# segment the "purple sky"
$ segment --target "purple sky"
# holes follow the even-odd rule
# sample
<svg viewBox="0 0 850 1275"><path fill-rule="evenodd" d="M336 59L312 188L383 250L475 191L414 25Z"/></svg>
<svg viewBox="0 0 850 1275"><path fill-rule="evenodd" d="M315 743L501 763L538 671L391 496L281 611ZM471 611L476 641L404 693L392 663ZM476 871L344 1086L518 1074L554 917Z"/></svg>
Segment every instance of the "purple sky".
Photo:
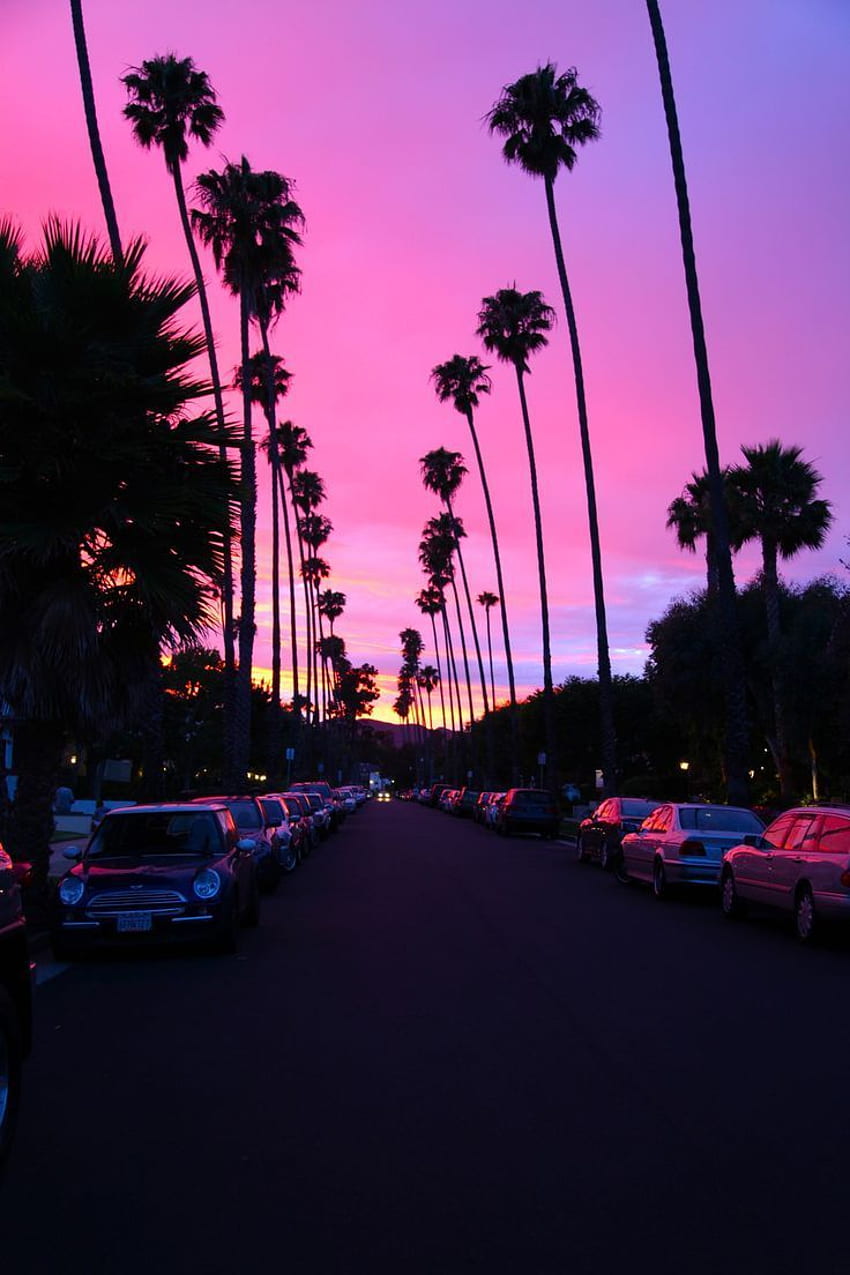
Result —
<svg viewBox="0 0 850 1275"><path fill-rule="evenodd" d="M642 671L646 623L704 579L703 559L680 553L665 526L667 506L704 459L669 154L648 20L642 0L606 0L571 8L559 0L538 0L521 10L500 0L435 0L417 10L390 0L321 0L288 8L269 0L213 8L196 0L147 0L139 6L84 0L101 131L123 236L145 235L150 270L189 275L189 265L162 156L138 149L121 114L125 70L161 52L189 56L210 76L227 119L210 151L191 151L185 179L246 154L254 168L275 168L294 180L306 218L302 290L276 329L274 346L296 378L284 408L315 440L311 463L327 481L331 585L349 596L339 628L353 660L376 663L385 689L375 715L391 716L402 627L426 628L413 600L423 583L416 555L422 526L439 509L420 483L418 458L438 445L463 452L471 471L455 505L468 531L465 553L473 593L496 589L488 533L465 420L434 397L428 372L455 353L484 355L473 334L481 298L507 285L539 290L561 311L542 185L505 164L482 119L504 85L547 60L572 67L602 106L602 136L557 183L556 195L583 353L598 494L613 671ZM687 167L722 461L737 461L740 443L795 442L824 475L822 494L834 503L835 525L822 552L804 554L785 569L793 580L833 572L846 581L847 428L850 404L850 181L846 159L850 100L850 10L844 0L717 0L709 6L669 0L663 6ZM0 211L14 214L35 245L42 220L53 212L105 233L84 123L68 6L51 0L5 0L0 18L4 65L0 85ZM537 450L549 583L555 680L595 672L595 636L585 502L567 327L562 321L533 365L527 388ZM513 372L495 364L492 391L476 417L501 535L518 689L524 694L542 684L539 606L527 462ZM237 305L213 283L212 306L222 366L231 370L238 357ZM256 670L269 667L268 553L261 555ZM754 548L735 561L740 583L758 568ZM270 526L264 473L259 535L266 544ZM507 686L498 643L497 696Z"/></svg>

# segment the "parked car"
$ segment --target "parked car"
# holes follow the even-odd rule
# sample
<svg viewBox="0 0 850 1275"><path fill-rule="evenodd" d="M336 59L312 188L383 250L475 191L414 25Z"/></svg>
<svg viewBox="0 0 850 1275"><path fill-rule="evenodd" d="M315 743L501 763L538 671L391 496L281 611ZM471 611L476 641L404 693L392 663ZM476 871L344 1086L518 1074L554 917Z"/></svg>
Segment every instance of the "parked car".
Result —
<svg viewBox="0 0 850 1275"><path fill-rule="evenodd" d="M780 814L761 835L751 835L724 854L721 875L721 903L723 911L729 917L740 916L751 902L792 914L797 937L805 943L815 938L824 922L850 920L850 806L798 807Z"/></svg>
<svg viewBox="0 0 850 1275"><path fill-rule="evenodd" d="M676 886L718 886L723 853L740 842L744 835L762 833L763 823L750 809L723 805L688 803L664 803L656 808L643 822L638 830L623 837L621 845L622 856L618 871L622 879L647 881L651 884L655 896L661 900Z"/></svg>
<svg viewBox="0 0 850 1275"><path fill-rule="evenodd" d="M214 802L226 805L233 816L241 836L254 839L254 852L260 889L268 893L273 893L279 883L282 869L278 852L276 823L267 816L258 796L251 794L202 796L194 799L195 804Z"/></svg>
<svg viewBox="0 0 850 1275"><path fill-rule="evenodd" d="M344 816L341 806L335 804L330 786L326 781L316 780L292 783L291 790L299 792L304 792L310 799L316 809L313 799L317 795L320 800L320 808L324 813L323 818L325 830L323 835L327 835L332 831L336 830Z"/></svg>
<svg viewBox="0 0 850 1275"><path fill-rule="evenodd" d="M637 831L642 823L661 803L647 799L628 797L611 797L601 802L595 811L581 821L577 836L577 855L580 862L597 860L604 870L612 869L619 859L622 839L627 833Z"/></svg>
<svg viewBox="0 0 850 1275"><path fill-rule="evenodd" d="M51 937L54 954L61 961L95 946L208 939L220 950L233 952L237 947L240 925L255 926L259 920L260 898L253 838L242 838L233 815L224 803L193 803L135 806L108 813L82 852L70 846L63 854L75 864L60 879L52 901Z"/></svg>
<svg viewBox="0 0 850 1275"><path fill-rule="evenodd" d="M272 851L276 855L282 871L291 873L299 862L297 841L290 826L288 810L282 798L276 794L264 794L258 797L263 810L265 825L272 833L271 841Z"/></svg>
<svg viewBox="0 0 850 1275"><path fill-rule="evenodd" d="M10 857L0 845L0 1173L11 1148L20 1103L23 1059L30 1053L32 1033L32 1000L30 966L18 875Z"/></svg>
<svg viewBox="0 0 850 1275"><path fill-rule="evenodd" d="M455 816L463 818L472 818L480 794L479 791L465 787L459 791L457 799L454 803L451 812Z"/></svg>
<svg viewBox="0 0 850 1275"><path fill-rule="evenodd" d="M490 795L490 799L487 803L484 814L484 826L491 831L497 829L499 819L506 794L503 792L495 792Z"/></svg>
<svg viewBox="0 0 850 1275"><path fill-rule="evenodd" d="M319 828L315 818L312 805L305 793L288 790L281 794L286 803L292 819L293 812L297 811L300 824L304 831L304 836L301 847L302 858L307 857L312 849L317 845L320 838Z"/></svg>
<svg viewBox="0 0 850 1275"><path fill-rule="evenodd" d="M515 833L537 833L543 838L554 839L559 831L560 819L557 803L551 793L542 790L522 788L513 788L508 790L501 804L497 818L496 829L502 836L509 836Z"/></svg>

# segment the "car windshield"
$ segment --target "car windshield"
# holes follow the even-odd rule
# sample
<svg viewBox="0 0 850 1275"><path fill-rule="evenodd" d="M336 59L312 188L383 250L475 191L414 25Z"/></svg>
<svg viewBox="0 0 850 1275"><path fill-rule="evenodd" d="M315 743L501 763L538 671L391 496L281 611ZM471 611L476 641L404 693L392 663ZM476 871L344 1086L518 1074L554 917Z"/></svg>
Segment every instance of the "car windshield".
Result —
<svg viewBox="0 0 850 1275"><path fill-rule="evenodd" d="M688 807L681 809L679 814L680 826L686 830L728 832L744 834L762 832L763 825L756 815L747 810L720 806L706 806L704 807Z"/></svg>
<svg viewBox="0 0 850 1275"><path fill-rule="evenodd" d="M85 859L140 859L217 854L222 852L220 825L212 812L195 812L153 811L134 814L113 814L104 819L85 851Z"/></svg>

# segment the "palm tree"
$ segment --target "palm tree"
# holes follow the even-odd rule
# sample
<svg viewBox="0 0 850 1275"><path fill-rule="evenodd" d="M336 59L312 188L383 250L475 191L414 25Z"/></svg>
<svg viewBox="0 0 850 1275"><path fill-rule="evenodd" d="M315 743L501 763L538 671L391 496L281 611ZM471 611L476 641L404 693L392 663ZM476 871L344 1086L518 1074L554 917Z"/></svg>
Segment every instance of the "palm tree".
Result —
<svg viewBox="0 0 850 1275"><path fill-rule="evenodd" d="M332 524L328 518L314 513L307 513L299 520L299 530L302 541L312 552L312 557L308 557L302 567L302 573L308 586L309 602L314 638L312 647L313 663L313 683L317 688L318 698L318 660L322 640L324 636L322 620L323 616L318 604L319 580L327 578L331 570L324 561L316 557L317 552L327 541L333 529ZM322 682L323 712L327 710L327 668L322 664ZM325 570L318 575L315 567L305 571L308 563L322 563Z"/></svg>
<svg viewBox="0 0 850 1275"><path fill-rule="evenodd" d="M485 591L477 596L477 602L485 608L489 663L490 670L492 703L495 709L495 690L491 634L490 611L499 601L498 596L491 592Z"/></svg>
<svg viewBox="0 0 850 1275"><path fill-rule="evenodd" d="M88 135L113 258L120 265L123 261L123 253L115 209L99 132L91 71L87 47L81 0L71 0L72 21Z"/></svg>
<svg viewBox="0 0 850 1275"><path fill-rule="evenodd" d="M52 791L66 733L87 733L135 722L159 676L159 649L196 641L214 620L214 595L221 582L224 536L236 503L235 477L217 455L218 434L214 419L191 408L210 392L186 370L203 350L203 340L180 326L181 311L193 296L193 286L144 275L142 241L129 243L121 265L93 239L52 219L46 227L44 248L26 259L19 234L8 220L0 226L0 365L4 370L0 462L5 478L0 524L0 695L15 715L16 764L20 776L10 845L18 857L33 857L41 882L46 882Z"/></svg>
<svg viewBox="0 0 850 1275"><path fill-rule="evenodd" d="M419 546L419 560L428 578L430 597L439 597L441 604L441 612L448 678L452 732L456 729L462 733L464 728L458 675L450 629L445 594L446 587L454 584L454 537L440 530L436 519L431 519L425 526ZM455 702L457 707L457 723L454 710ZM452 686L455 690L452 699Z"/></svg>
<svg viewBox="0 0 850 1275"><path fill-rule="evenodd" d="M505 138L503 153L508 163L518 163L527 174L543 178L550 226L571 345L587 502L596 619L603 779L606 794L614 791L616 767L616 746L613 715L613 698L595 485L578 329L565 266L554 196L554 183L561 168L572 171L577 159L577 148L599 138L599 105L585 88L578 84L575 67L558 76L555 64L549 63L506 87L487 117L491 131Z"/></svg>
<svg viewBox="0 0 850 1275"><path fill-rule="evenodd" d="M414 601L424 615L428 615L431 622L437 668L437 685L440 691L441 713L443 729L447 729L447 723L442 674L435 616L442 613L444 601L441 591L433 586L422 589ZM449 690L451 695L451 686L449 682Z"/></svg>
<svg viewBox="0 0 850 1275"><path fill-rule="evenodd" d="M539 291L521 293L514 288L505 288L484 299L478 315L477 335L481 338L487 350L495 353L499 359L513 365L516 375L528 454L537 551L543 646L543 675L544 725L548 763L552 774L557 772L551 649L544 549L535 457L524 379L529 370L530 355L545 347L554 319L554 311L543 299Z"/></svg>
<svg viewBox="0 0 850 1275"><path fill-rule="evenodd" d="M244 155L239 164L228 163L221 174L214 171L201 175L195 184L203 209L191 211L192 224L204 243L211 247L217 268L221 268L226 287L239 298L243 413L241 470L241 614L239 622L239 665L237 677L235 752L230 779L241 784L246 771L250 738L251 702L251 677L255 631L256 544L256 473L252 428L249 341L249 323L258 322L265 356L270 359L269 328L282 311L287 296L298 290L300 273L294 261L293 249L302 241L295 227L303 223L303 212L291 197L292 185L287 178L273 171L254 172Z"/></svg>
<svg viewBox="0 0 850 1275"><path fill-rule="evenodd" d="M695 554L698 540L705 536L706 549L707 593L715 597L718 589L718 568L710 500L710 487L707 471L700 473L693 472L690 482L686 483L682 495L674 499L669 506L666 526L675 530L679 547ZM725 489L727 493L726 504L729 505L728 468L724 468L722 476Z"/></svg>
<svg viewBox="0 0 850 1275"><path fill-rule="evenodd" d="M737 616L737 602L722 474L719 458L710 376L695 257L685 169L665 35L657 0L647 0L647 8L655 46L670 147L679 218L680 234L698 386L718 578L718 597L725 682L726 718L725 761L728 800L732 805L747 805L749 796L748 770L748 736L745 673Z"/></svg>
<svg viewBox="0 0 850 1275"><path fill-rule="evenodd" d="M448 361L433 368L431 375L440 402L451 400L457 411L466 418L472 438L487 512L499 591L498 599L500 606L510 696L512 731L516 746L518 718L515 683L501 563L496 527L491 498L472 410L478 407L480 394L490 392L491 382L486 374L488 370L476 355L464 356L456 354ZM491 685L494 704L496 693ZM487 616L489 644L489 611ZM492 655L491 651L491 684L492 680Z"/></svg>
<svg viewBox="0 0 850 1275"><path fill-rule="evenodd" d="M291 496L296 516L296 525L301 565L301 574L304 586L305 622L307 638L307 677L306 682L307 720L315 722L318 710L317 697L318 693L315 683L312 654L315 640L315 618L311 601L309 572L305 574L304 566L307 558L302 530L302 516L311 514L325 498L324 481L318 473L302 467L292 473L290 480Z"/></svg>
<svg viewBox="0 0 850 1275"><path fill-rule="evenodd" d="M451 586L463 659L469 714L469 723L471 728L474 716L470 671L459 594L457 589L453 559L459 541L465 534L461 520L447 513L443 513L429 520L425 528L425 536L430 538L431 554L443 555L448 574L440 581L442 587ZM458 708L460 698L458 691Z"/></svg>
<svg viewBox="0 0 850 1275"><path fill-rule="evenodd" d="M295 472L303 465L313 444L306 430L287 419L275 431L276 450L288 482L294 515L297 525L298 511L292 487ZM296 622L295 579L289 509L281 481L280 497L284 515L284 524L289 577L291 630L293 673L293 704L298 722L300 722L300 703ZM300 561L303 562L303 547L299 538Z"/></svg>
<svg viewBox="0 0 850 1275"><path fill-rule="evenodd" d="M460 520L455 519L452 504L453 498L467 472L461 454L441 447L428 452L419 461L424 486L438 495L445 505L446 511L456 530L455 546L478 664L485 719L489 712L487 687L471 596L457 528L462 527Z"/></svg>
<svg viewBox="0 0 850 1275"><path fill-rule="evenodd" d="M173 53L145 61L122 78L129 100L122 113L131 123L135 140L146 150L155 145L162 149L167 170L173 181L180 219L192 266L201 311L218 425L224 436L225 418L222 389L206 286L190 222L182 176L182 168L188 156L188 136L209 147L225 118L206 73L197 69L191 58L178 59ZM233 611L233 562L232 545L228 539L225 549L222 628L226 677L226 734L233 748L232 730L235 658Z"/></svg>
<svg viewBox="0 0 850 1275"><path fill-rule="evenodd" d="M735 493L739 520L736 529L736 542L741 544L758 539L762 550L762 580L771 663L776 739L775 752L783 801L792 800L793 779L786 727L780 649L781 633L778 568L778 558L789 559L805 548L816 549L821 547L833 519L830 503L816 496L822 478L811 463L802 459L802 447L784 446L775 438L764 445L741 446L747 464L732 467L729 474L729 485Z"/></svg>
<svg viewBox="0 0 850 1275"><path fill-rule="evenodd" d="M318 596L318 608L321 615L329 621L331 637L333 635L333 628L335 620L343 613L347 600L346 595L341 592L328 589Z"/></svg>

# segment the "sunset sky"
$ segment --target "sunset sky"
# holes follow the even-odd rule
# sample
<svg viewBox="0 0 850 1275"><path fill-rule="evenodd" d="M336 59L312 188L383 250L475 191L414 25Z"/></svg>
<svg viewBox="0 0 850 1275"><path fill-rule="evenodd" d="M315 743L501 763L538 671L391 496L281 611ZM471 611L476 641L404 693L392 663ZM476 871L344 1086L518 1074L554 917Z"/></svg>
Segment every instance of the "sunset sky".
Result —
<svg viewBox="0 0 850 1275"><path fill-rule="evenodd" d="M504 85L546 61L575 68L602 108L602 136L555 187L582 348L599 507L613 671L642 672L647 623L704 579L703 559L681 553L666 526L666 508L704 457L670 161L651 35L644 0L603 0L577 6L558 0L438 0L416 7L393 0L313 0L299 5L259 0L218 7L196 0L83 0L99 121L123 238L146 237L148 269L187 277L191 271L162 154L139 150L121 113L127 97L118 77L145 59L172 51L207 71L227 119L210 150L191 149L184 180L246 154L254 169L274 168L293 180L307 223L300 259L304 283L274 332L273 345L295 377L283 412L308 430L315 444L310 463L325 478L333 534L323 552L349 604L337 627L353 661L377 664L383 692L375 716L390 717L403 627L421 628L431 663L430 634L413 600L424 582L416 556L423 525L439 508L420 483L418 458L439 445L462 452L471 471L455 504L468 532L465 553L473 593L497 589L484 508L465 419L434 396L429 371L456 353L485 355L474 334L481 298L505 286L540 290L563 318L542 186L506 164L483 119ZM784 570L800 581L829 572L848 583L850 374L850 7L845 0L662 0L685 153L722 462L740 460L740 446L777 438L800 446L824 477L821 494L834 503L835 525L822 552L803 554ZM106 236L86 133L68 0L3 0L0 10L0 213L14 214L34 247L43 220L53 212ZM554 678L596 674L595 635L586 512L571 362L565 321L533 363L527 389L537 451L550 596ZM501 539L519 692L542 685L539 603L527 460L513 371L494 364L492 393L476 416ZM268 483L262 472L256 672L270 664ZM230 373L238 358L238 313L205 257L221 364ZM741 584L759 568L756 549L735 560ZM496 612L497 698L507 695Z"/></svg>

